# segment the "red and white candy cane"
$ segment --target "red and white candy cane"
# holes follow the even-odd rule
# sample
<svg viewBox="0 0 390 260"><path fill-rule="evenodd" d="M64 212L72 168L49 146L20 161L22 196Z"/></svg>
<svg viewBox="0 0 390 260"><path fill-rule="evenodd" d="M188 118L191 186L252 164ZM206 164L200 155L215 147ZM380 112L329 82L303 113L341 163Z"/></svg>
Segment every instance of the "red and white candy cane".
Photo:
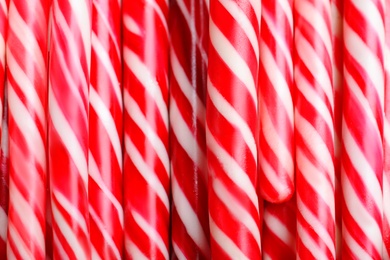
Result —
<svg viewBox="0 0 390 260"><path fill-rule="evenodd" d="M7 99L6 82L5 84L3 106L2 130L1 140L0 155L0 259L6 259L6 244L7 236L8 218L9 192L9 147L8 124L8 103Z"/></svg>
<svg viewBox="0 0 390 260"><path fill-rule="evenodd" d="M263 258L264 260L273 259L295 259L296 257L295 241L296 235L296 217L295 219L296 212L295 199L293 196L289 201L279 204L274 204L266 202L264 204L263 224L262 235L262 244Z"/></svg>
<svg viewBox="0 0 390 260"><path fill-rule="evenodd" d="M261 194L264 199L271 202L282 202L290 199L294 191L294 114L292 96L291 92L293 88L293 65L292 61L293 31L292 0L262 0L262 10L260 48L261 57L259 77L260 107L260 137L259 141L260 145L259 166L260 170L259 185Z"/></svg>
<svg viewBox="0 0 390 260"><path fill-rule="evenodd" d="M88 184L88 98L91 43L91 0L54 0L52 7L52 22L49 77L49 121L48 125L49 147L49 171L50 175L53 237L53 258L58 259L90 259L91 255L89 233Z"/></svg>
<svg viewBox="0 0 390 260"><path fill-rule="evenodd" d="M335 200L334 196L335 188L334 153L334 126L333 119L334 103L332 70L333 50L332 45L330 0L298 0L294 2L295 19L295 41L296 57L294 71L296 90L295 116L296 158L297 235L297 254L300 259L312 258L319 259L335 259Z"/></svg>
<svg viewBox="0 0 390 260"><path fill-rule="evenodd" d="M11 0L9 5L7 43L6 44L9 117L9 199L7 253L8 259L45 259L46 255L45 248L46 183L47 166L46 159L46 142L47 138L46 127L47 120L46 116L47 106L47 30L50 2L46 0L32 0L27 4L22 0Z"/></svg>
<svg viewBox="0 0 390 260"><path fill-rule="evenodd" d="M342 165L341 178L343 195L342 216L342 234L343 238L342 251L342 257L346 259L358 258L363 259L382 259L382 227L383 207L382 202L383 152L382 140L384 104L384 13L384 1L365 1L347 0L344 7L344 77L342 131Z"/></svg>
<svg viewBox="0 0 390 260"><path fill-rule="evenodd" d="M170 62L171 67L170 90L170 132L172 202L172 242L174 255L179 259L210 259L207 183L206 143L205 134L205 97L207 82L207 60L208 34L208 7L205 0L198 1L194 0L176 0L171 2L170 13L170 33L171 39Z"/></svg>
<svg viewBox="0 0 390 260"><path fill-rule="evenodd" d="M123 2L124 44L123 52L124 62L124 75L125 135L124 139L126 152L124 168L125 180L124 187L125 233L125 255L127 259L169 259L169 218L170 205L168 192L169 184L168 128L168 67L169 47L167 18L168 14L168 0L135 0Z"/></svg>
<svg viewBox="0 0 390 260"><path fill-rule="evenodd" d="M3 155L3 149L1 155L0 184L0 249L0 258L5 260L6 256L6 238L7 234L8 195L8 171L3 171L3 159L9 158ZM5 78L6 71L5 70L5 51L7 23L8 5L8 0L0 0L0 110L3 111L4 104L4 100L2 98L4 94ZM0 140L2 140L3 116L0 116ZM3 142L0 143L3 144Z"/></svg>
<svg viewBox="0 0 390 260"><path fill-rule="evenodd" d="M206 133L209 181L209 205L211 248L212 259L261 259L259 223L259 204L256 192L257 174L257 158L256 135L258 130L257 113L257 79L259 58L259 21L260 1L248 1L210 0L210 36L207 96Z"/></svg>
<svg viewBox="0 0 390 260"><path fill-rule="evenodd" d="M383 259L390 259L390 0L385 0L385 41L384 58L385 80L384 112L383 133L384 161L383 162L384 166L383 173L383 226Z"/></svg>
<svg viewBox="0 0 390 260"><path fill-rule="evenodd" d="M123 112L121 83L121 39L120 35L121 17L119 0L94 0L92 8L92 30L91 43L92 47L89 101L90 105L89 116L89 177L88 186L90 221L90 237L93 253L98 259L122 259L123 227L122 190L122 127Z"/></svg>

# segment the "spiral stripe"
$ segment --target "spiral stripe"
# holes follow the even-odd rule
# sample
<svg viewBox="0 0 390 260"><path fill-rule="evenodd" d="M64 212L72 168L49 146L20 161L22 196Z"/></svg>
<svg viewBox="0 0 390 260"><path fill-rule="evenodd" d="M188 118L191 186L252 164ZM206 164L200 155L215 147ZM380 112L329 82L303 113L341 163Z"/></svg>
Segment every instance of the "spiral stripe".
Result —
<svg viewBox="0 0 390 260"><path fill-rule="evenodd" d="M139 1L125 2L123 6L124 34L124 45L123 54L125 65L124 69L125 135L125 147L126 151L124 168L125 180L125 254L128 259L169 259L169 218L170 204L168 196L169 181L170 175L168 149L168 93L168 53L169 44L167 18L168 14L168 3L164 0Z"/></svg>
<svg viewBox="0 0 390 260"><path fill-rule="evenodd" d="M206 158L205 121L205 100L208 58L207 54L208 38L208 3L204 0L199 1L187 0L173 0L170 7L170 34L171 38L170 57L171 76L170 87L170 106L169 113L171 135L170 140L171 149L172 187L172 233L173 255L178 259L210 259L207 184L208 180Z"/></svg>
<svg viewBox="0 0 390 260"><path fill-rule="evenodd" d="M91 44L91 1L77 1L73 0L65 1L54 0L52 7L52 20L49 85L49 121L48 125L49 145L49 168L51 188L51 204L53 220L53 258L91 259L91 246L89 238L88 182L88 103Z"/></svg>
<svg viewBox="0 0 390 260"><path fill-rule="evenodd" d="M256 185L257 154L255 133L257 129L257 82L259 25L256 12L253 8L250 1L236 1L216 0L210 2L210 32L209 63L207 93L207 117L206 136L208 153L209 191L209 204L211 244L212 258L219 259L229 257L236 259L257 259L261 257L259 222L259 205L255 187ZM241 230L239 235L234 231ZM234 97L240 95L239 99Z"/></svg>
<svg viewBox="0 0 390 260"><path fill-rule="evenodd" d="M334 141L334 104L332 67L333 63L333 53L331 29L331 10L330 1L318 0L314 1L300 0L294 2L295 19L295 41L296 57L294 69L294 73L296 88L295 125L296 143L296 158L297 170L296 174L297 218L297 256L302 259L308 258L323 259L335 259L335 198Z"/></svg>
<svg viewBox="0 0 390 260"><path fill-rule="evenodd" d="M259 138L260 146L259 164L260 168L259 186L261 195L267 200L273 202L281 202L287 200L292 196L294 189L294 160L293 162L294 132L293 105L291 92L293 84L292 48L293 38L292 9L292 1L288 0L272 1L266 0L262 2L262 26L260 42L261 60L259 72L260 112L260 134Z"/></svg>
<svg viewBox="0 0 390 260"><path fill-rule="evenodd" d="M383 198L382 189L383 167L383 147L382 138L384 123L383 119L384 103L384 36L384 1L360 1L350 0L345 2L344 21L344 78L345 86L343 96L342 139L342 170L341 174L343 195L343 207L342 211L343 225L343 258L357 258L358 248L373 259L382 259L382 236ZM365 142L368 137L370 142Z"/></svg>
<svg viewBox="0 0 390 260"><path fill-rule="evenodd" d="M123 230L122 185L122 138L123 116L122 91L120 86L121 76L120 27L120 10L121 5L120 1L97 0L92 3L91 65L89 101L89 169L88 191L89 197L90 229L90 237L92 248L92 259L122 259Z"/></svg>

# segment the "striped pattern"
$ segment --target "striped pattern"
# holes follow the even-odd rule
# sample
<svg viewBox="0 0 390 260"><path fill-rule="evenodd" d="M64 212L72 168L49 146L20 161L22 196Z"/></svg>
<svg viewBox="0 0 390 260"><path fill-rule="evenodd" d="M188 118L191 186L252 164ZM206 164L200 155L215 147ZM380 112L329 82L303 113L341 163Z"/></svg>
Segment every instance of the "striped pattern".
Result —
<svg viewBox="0 0 390 260"><path fill-rule="evenodd" d="M208 208L207 185L206 143L205 134L205 99L207 79L207 70L208 22L208 7L206 1L182 0L173 0L170 7L170 31L171 39L170 62L171 69L170 86L170 127L171 131L170 142L171 147L172 191L172 234L173 254L179 259L210 259Z"/></svg>
<svg viewBox="0 0 390 260"><path fill-rule="evenodd" d="M49 122L48 126L49 144L49 165L51 189L51 200L53 225L53 255L55 259L90 259L89 216L87 191L88 175L88 101L91 35L91 0L54 0L52 8L52 20L49 87Z"/></svg>
<svg viewBox="0 0 390 260"><path fill-rule="evenodd" d="M6 243L7 237L8 215L9 193L9 150L8 119L8 105L7 96L5 93L4 97L3 106L4 111L2 121L2 133L1 138L0 161L0 223L0 259L6 259ZM6 93L7 84L5 82L5 87L4 92Z"/></svg>
<svg viewBox="0 0 390 260"><path fill-rule="evenodd" d="M49 12L49 1L36 0L27 2L21 0L11 0L9 7L7 44L6 42L8 92L9 112L9 156L10 160L9 177L9 212L7 250L8 259L45 259L45 239L46 177L46 144L47 78L46 62L47 44L47 28Z"/></svg>
<svg viewBox="0 0 390 260"><path fill-rule="evenodd" d="M384 158L383 190L383 243L384 241L383 256L382 254L383 259L390 259L390 0L385 0L385 41L384 58L385 80L384 112L385 114L383 125L383 136Z"/></svg>
<svg viewBox="0 0 390 260"><path fill-rule="evenodd" d="M345 2L344 33L344 79L345 85L343 97L342 140L342 176L343 204L342 212L343 224L342 228L343 242L343 258L376 259L382 259L382 216L383 212L382 197L383 158L382 142L384 98L384 1L369 0L365 1L349 0Z"/></svg>
<svg viewBox="0 0 390 260"><path fill-rule="evenodd" d="M125 140L125 147L126 151L124 168L125 180L124 184L125 234L125 254L128 259L169 259L169 217L170 205L168 196L169 182L168 129L168 29L167 21L168 11L168 1L162 0L135 0L123 2L124 42L123 55L125 64L124 68Z"/></svg>
<svg viewBox="0 0 390 260"><path fill-rule="evenodd" d="M295 239L296 235L295 198L293 198L288 201L280 204L265 203L264 207L262 237L263 260L278 259L296 259Z"/></svg>
<svg viewBox="0 0 390 260"><path fill-rule="evenodd" d="M210 220L211 250L213 259L261 259L259 223L259 207L258 198L256 193L257 157L256 136L257 130L257 81L259 49L258 45L260 8L259 1L245 1L211 0L210 5L210 28L209 65L208 72L206 130L208 171L209 175L209 210Z"/></svg>
<svg viewBox="0 0 390 260"><path fill-rule="evenodd" d="M90 106L89 111L89 177L88 186L90 221L90 238L92 246L92 259L122 259L123 227L122 190L122 123L123 115L122 92L120 84L121 77L120 24L120 1L102 0L94 0L92 8L92 31L91 42L92 46L89 102Z"/></svg>
<svg viewBox="0 0 390 260"><path fill-rule="evenodd" d="M331 14L330 1L322 0L297 0L294 5L295 11L295 41L296 57L294 71L296 87L295 127L296 141L296 165L297 227L297 256L301 259L335 259L335 201L334 140L333 107L334 101L332 75L333 54L331 28Z"/></svg>
<svg viewBox="0 0 390 260"><path fill-rule="evenodd" d="M271 202L282 202L287 200L294 194L294 115L292 96L291 92L293 85L293 70L292 55L293 31L292 0L263 0L262 3L260 50L261 55L260 60L259 78L260 120L260 138L259 136L260 150L259 163L260 173L259 182L260 192L263 198Z"/></svg>

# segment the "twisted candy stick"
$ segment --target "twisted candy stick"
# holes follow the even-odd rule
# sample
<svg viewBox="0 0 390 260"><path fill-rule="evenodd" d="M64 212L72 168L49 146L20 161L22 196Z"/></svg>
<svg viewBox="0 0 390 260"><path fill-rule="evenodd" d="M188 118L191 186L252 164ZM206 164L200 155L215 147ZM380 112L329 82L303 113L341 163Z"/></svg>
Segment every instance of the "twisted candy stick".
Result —
<svg viewBox="0 0 390 260"><path fill-rule="evenodd" d="M170 61L171 67L170 96L170 117L171 135L170 139L171 151L172 187L172 235L173 253L180 259L206 259L210 258L208 217L206 151L205 128L205 98L207 79L208 14L208 8L205 1L187 0L176 0L171 2L170 13L170 28L171 42Z"/></svg>
<svg viewBox="0 0 390 260"><path fill-rule="evenodd" d="M6 244L7 236L8 218L7 213L8 215L9 183L9 147L8 124L8 104L6 90L7 87L5 82L3 109L2 128L1 142L0 153L0 259L6 259Z"/></svg>
<svg viewBox="0 0 390 260"><path fill-rule="evenodd" d="M291 198L290 200L281 204L277 204L265 203L264 210L263 219L262 241L263 259L294 259L296 255L295 248L296 220L295 215L296 215L295 208L295 198Z"/></svg>
<svg viewBox="0 0 390 260"><path fill-rule="evenodd" d="M125 242L126 258L131 259L169 259L169 212L170 208L168 195L169 181L168 132L168 34L167 16L168 12L168 2L164 0L139 1L124 2L123 10L124 32L124 57L125 67L124 76L125 130L125 147L126 151L124 168L125 180Z"/></svg>
<svg viewBox="0 0 390 260"><path fill-rule="evenodd" d="M260 259L259 206L256 192L257 154L255 133L257 133L257 75L259 51L258 45L259 31L259 1L246 1L212 0L210 4L210 32L209 63L207 93L206 137L208 153L209 191L209 202L211 249L213 259L224 259L228 257L234 259Z"/></svg>
<svg viewBox="0 0 390 260"><path fill-rule="evenodd" d="M297 88L295 114L297 175L296 180L297 202L297 254L299 258L335 259L335 204L334 191L335 187L334 174L334 147L333 142L334 134L333 113L332 62L333 51L332 47L330 2L325 0L310 1L306 0L296 0L295 5L296 22L295 27L295 38L296 58L294 75Z"/></svg>
<svg viewBox="0 0 390 260"><path fill-rule="evenodd" d="M88 175L88 99L91 26L91 0L54 0L52 8L53 14L49 84L49 114L50 118L48 131L49 139L49 165L51 189L51 201L53 221L53 254L55 259L90 259L89 225L87 189Z"/></svg>
<svg viewBox="0 0 390 260"><path fill-rule="evenodd" d="M291 92L293 85L293 75L292 52L293 35L292 4L292 0L262 0L262 26L260 44L261 59L259 76L260 100L260 154L259 158L260 176L259 181L261 194L264 199L273 202L281 202L289 199L292 195L294 191L294 141L293 105Z"/></svg>
<svg viewBox="0 0 390 260"><path fill-rule="evenodd" d="M343 258L376 259L382 259L382 216L383 212L382 197L383 153L382 139L384 98L384 6L382 1L363 1L349 0L345 2L344 23L344 90L342 128L342 169L341 176L343 196L343 203L342 214Z"/></svg>
<svg viewBox="0 0 390 260"><path fill-rule="evenodd" d="M89 116L89 182L88 180L90 223L90 237L93 253L101 259L122 259L123 227L122 190L122 103L122 93L120 85L121 75L120 28L120 1L94 0L92 10L92 33L91 42L92 46L90 87L89 98L90 105Z"/></svg>
<svg viewBox="0 0 390 260"><path fill-rule="evenodd" d="M46 142L47 80L46 64L47 42L47 28L49 12L49 1L43 0L37 0L26 2L22 0L11 0L9 7L9 28L7 38L7 67L9 114L9 149L10 154L9 189L9 215L7 249L7 258L28 259L45 259L45 241L46 177Z"/></svg>

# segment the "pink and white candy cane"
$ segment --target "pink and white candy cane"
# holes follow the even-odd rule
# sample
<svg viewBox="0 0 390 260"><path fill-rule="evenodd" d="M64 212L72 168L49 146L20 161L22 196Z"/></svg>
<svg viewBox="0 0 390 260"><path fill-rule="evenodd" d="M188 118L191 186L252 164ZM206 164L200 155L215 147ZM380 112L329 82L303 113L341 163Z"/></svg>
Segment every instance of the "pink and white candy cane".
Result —
<svg viewBox="0 0 390 260"><path fill-rule="evenodd" d="M3 158L9 158L3 155L3 151L2 149L0 159L1 157L0 164L1 164L0 171L0 258L5 260L6 256L6 243L8 204L8 171L3 171ZM8 0L0 0L0 110L3 111L4 104L3 100L5 81L5 51L7 22L8 6ZM3 116L0 116L0 140L3 140L2 134L3 122ZM3 142L0 143L3 144Z"/></svg>
<svg viewBox="0 0 390 260"><path fill-rule="evenodd" d="M295 15L295 41L296 57L294 71L296 90L295 116L296 156L296 188L297 210L297 256L301 259L335 259L335 200L334 196L335 188L334 153L334 126L333 121L334 101L332 77L332 60L333 55L331 25L331 9L329 0L297 0L294 7Z"/></svg>
<svg viewBox="0 0 390 260"><path fill-rule="evenodd" d="M92 34L91 41L92 47L89 101L90 105L89 116L89 177L88 186L90 221L90 238L93 252L101 259L122 259L123 228L122 187L122 118L123 114L122 101L122 92L120 84L121 78L121 64L120 25L121 17L119 0L94 0L92 8Z"/></svg>
<svg viewBox="0 0 390 260"><path fill-rule="evenodd" d="M291 198L289 201L279 204L274 204L266 202L264 204L263 224L262 235L262 244L263 258L264 260L273 259L295 259L296 257L295 241L296 235L296 219L295 217L296 213L295 198Z"/></svg>
<svg viewBox="0 0 390 260"><path fill-rule="evenodd" d="M260 145L259 165L260 171L259 185L262 197L271 202L281 202L290 199L294 191L294 114L292 96L291 91L293 87L293 65L292 61L293 31L292 0L262 0L262 11L260 47L260 70L259 74L260 110L260 137L259 141Z"/></svg>
<svg viewBox="0 0 390 260"><path fill-rule="evenodd" d="M207 154L209 181L209 206L211 245L212 259L261 259L259 223L259 204L256 192L257 174L257 158L256 135L258 130L257 113L257 78L259 58L259 33L260 1L210 0L210 28L209 63L208 71L206 128Z"/></svg>
<svg viewBox="0 0 390 260"><path fill-rule="evenodd" d="M205 0L176 0L171 2L170 11L170 34L171 38L170 61L171 68L170 87L170 131L172 203L172 236L173 254L179 259L210 259L207 183L206 143L205 134L205 99L207 80L207 58L208 34L208 7Z"/></svg>
<svg viewBox="0 0 390 260"><path fill-rule="evenodd" d="M344 259L382 259L382 218L383 214L382 195L383 157L382 135L383 129L384 94L384 1L365 1L347 0L344 7L344 75L342 133L342 165L341 178L343 195L342 216L342 234L343 238L342 255Z"/></svg>
<svg viewBox="0 0 390 260"><path fill-rule="evenodd" d="M385 41L384 58L385 80L384 112L383 133L384 160L383 179L383 240L384 244L383 253L383 259L390 259L390 0L385 0Z"/></svg>
<svg viewBox="0 0 390 260"><path fill-rule="evenodd" d="M49 121L48 125L49 147L49 169L50 173L53 238L53 258L58 259L90 259L91 255L89 232L89 216L87 191L88 185L88 99L91 44L91 0L54 0L52 7L52 21L49 81Z"/></svg>
<svg viewBox="0 0 390 260"><path fill-rule="evenodd" d="M167 18L168 14L168 0L134 0L123 2L124 43L123 47L124 65L124 75L125 135L124 139L126 152L124 166L124 175L125 243L125 253L126 259L169 259L169 218L170 205L168 193L169 189L168 122L168 63L169 47Z"/></svg>
<svg viewBox="0 0 390 260"><path fill-rule="evenodd" d="M7 44L6 44L9 115L9 156L10 160L9 177L9 213L7 247L7 255L9 259L45 259L46 255L45 248L46 180L46 145L47 135L46 131L47 91L47 28L50 2L46 0L31 0L28 4L23 0L11 0L9 6Z"/></svg>

